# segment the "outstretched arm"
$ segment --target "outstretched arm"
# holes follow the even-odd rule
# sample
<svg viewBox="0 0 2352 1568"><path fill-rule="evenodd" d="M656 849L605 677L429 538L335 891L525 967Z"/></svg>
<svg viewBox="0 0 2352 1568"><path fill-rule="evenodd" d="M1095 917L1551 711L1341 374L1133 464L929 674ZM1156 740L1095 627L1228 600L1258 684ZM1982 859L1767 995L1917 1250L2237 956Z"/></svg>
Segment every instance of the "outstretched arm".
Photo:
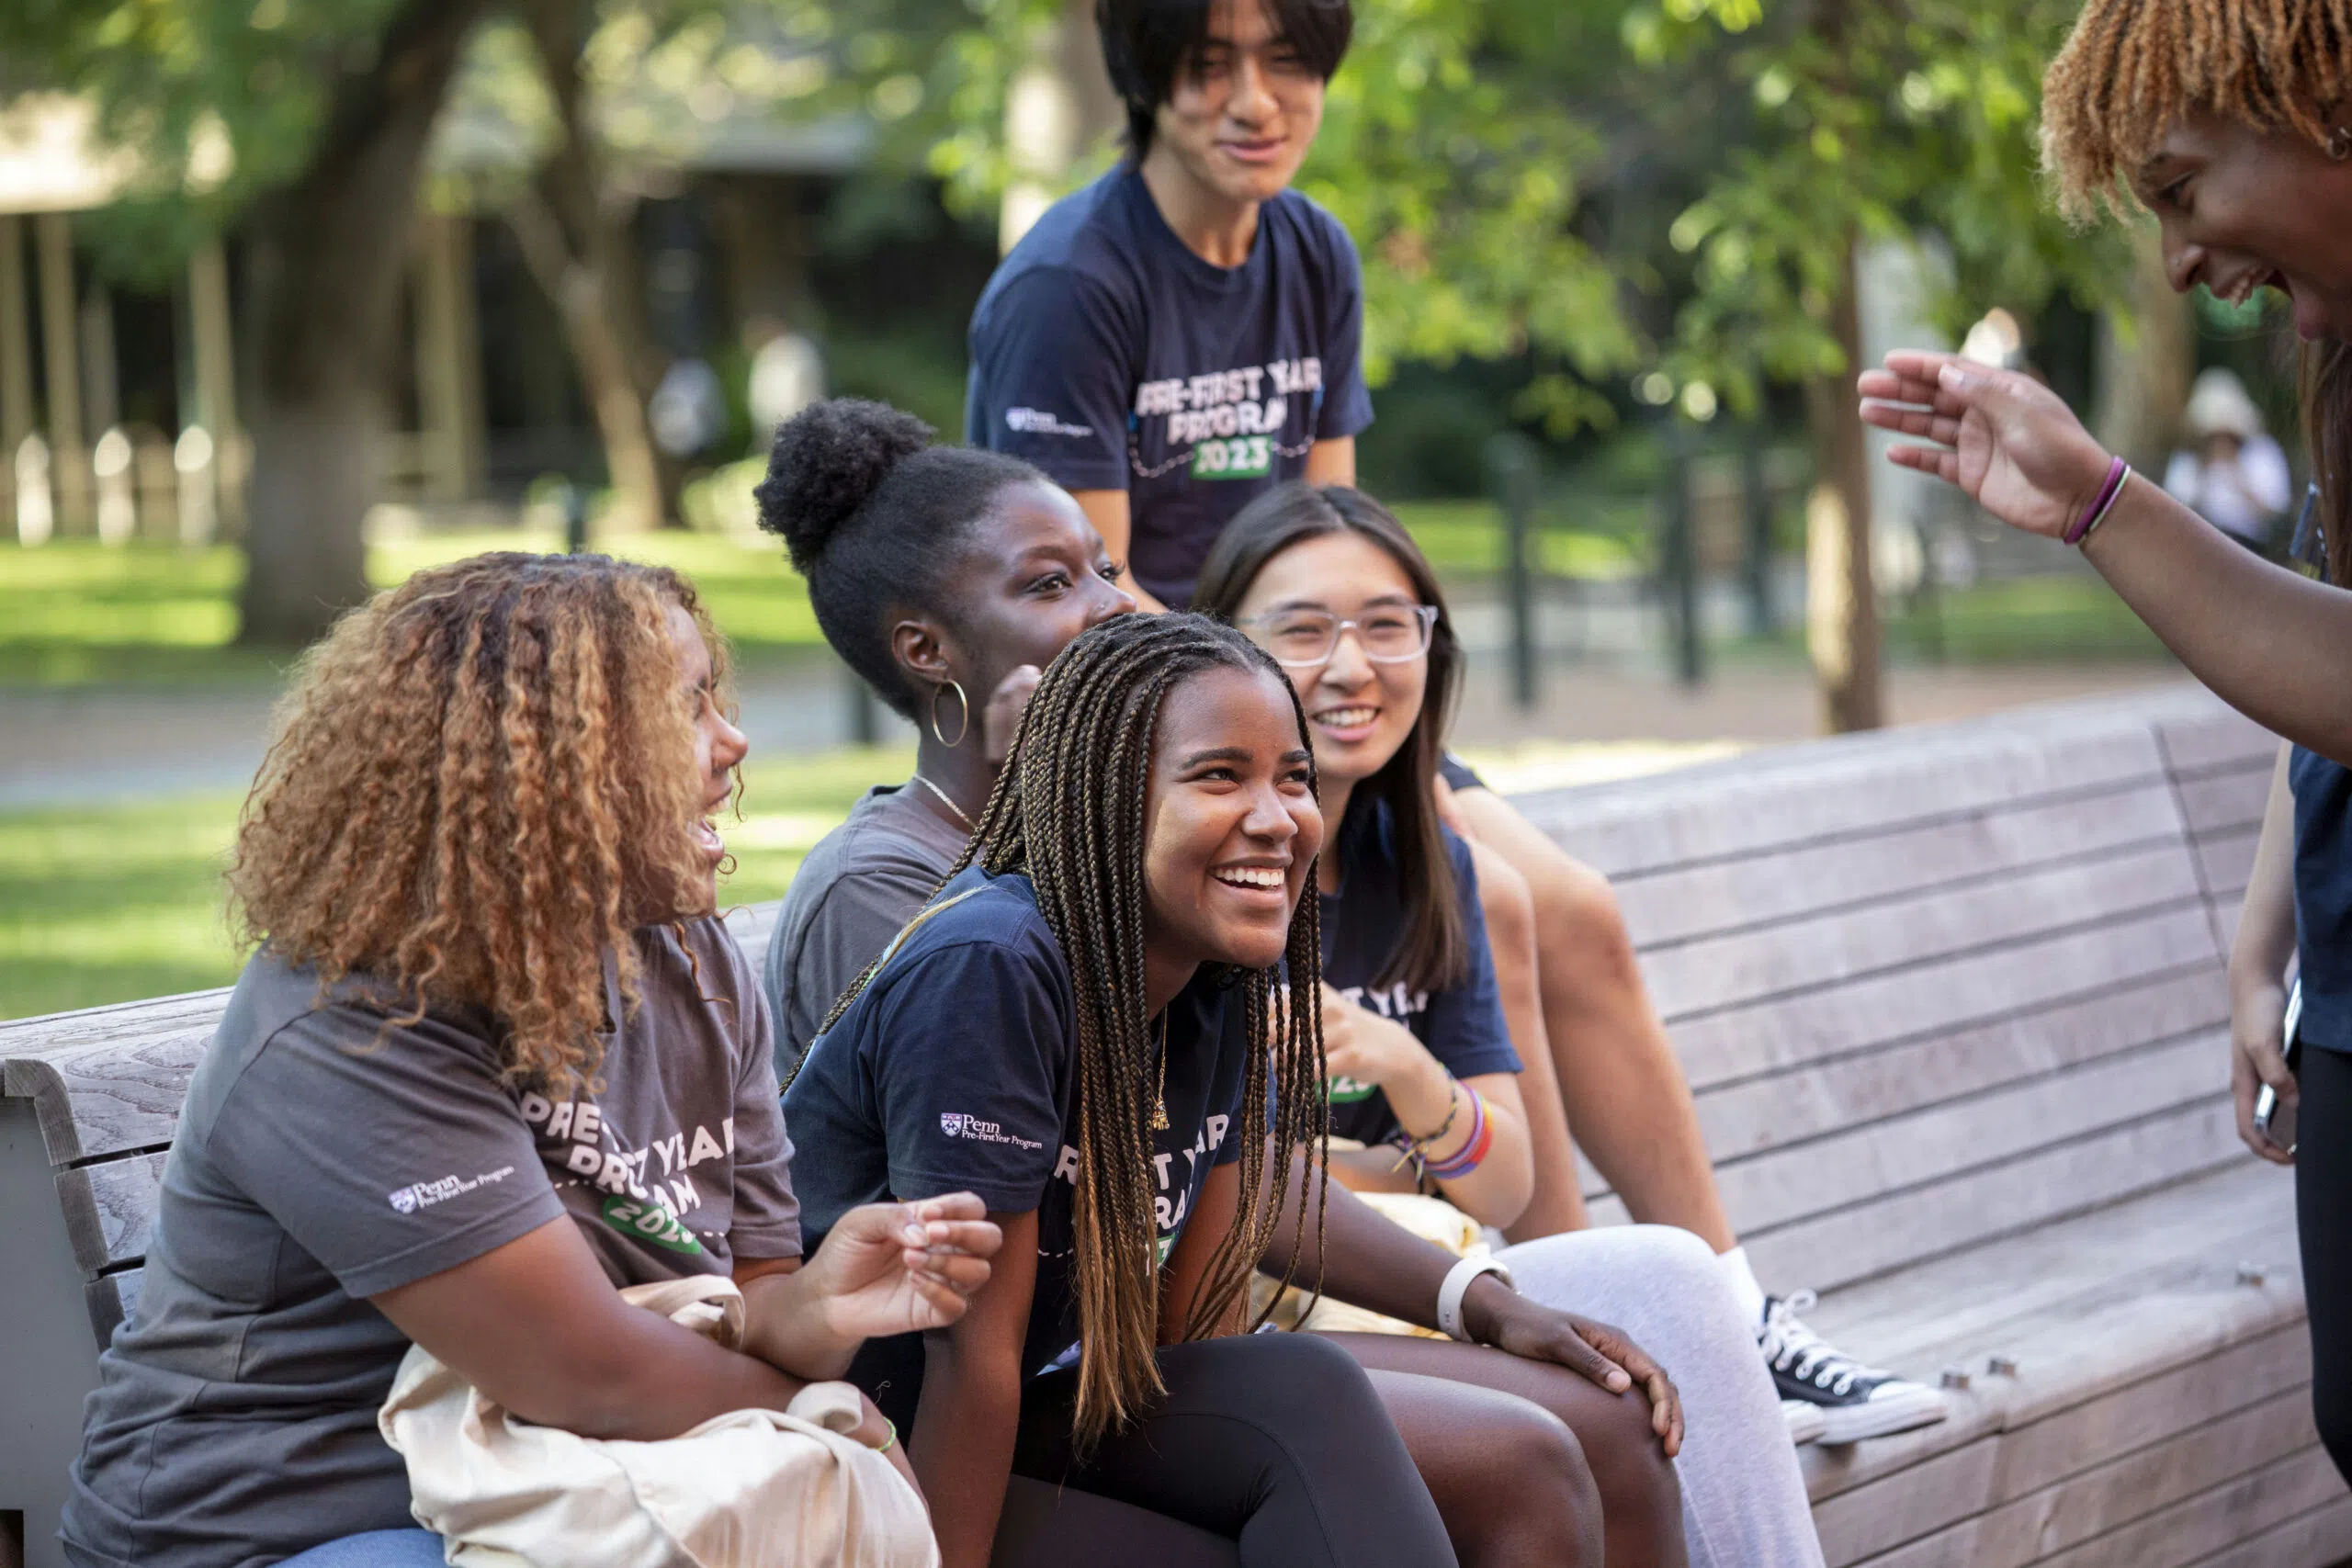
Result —
<svg viewBox="0 0 2352 1568"><path fill-rule="evenodd" d="M2320 585L2242 550L2144 477L2136 477L2085 546L2085 556L2131 607L2210 689L2267 728L2333 759L2352 760L2352 701L2346 698L2342 672L2352 668L2352 593ZM1889 459L1952 482L2004 522L2052 538L2060 538L2100 490L2112 459L2056 395L2029 378L1939 354L1901 352L1860 378L1862 419L1914 441L1890 449Z"/></svg>

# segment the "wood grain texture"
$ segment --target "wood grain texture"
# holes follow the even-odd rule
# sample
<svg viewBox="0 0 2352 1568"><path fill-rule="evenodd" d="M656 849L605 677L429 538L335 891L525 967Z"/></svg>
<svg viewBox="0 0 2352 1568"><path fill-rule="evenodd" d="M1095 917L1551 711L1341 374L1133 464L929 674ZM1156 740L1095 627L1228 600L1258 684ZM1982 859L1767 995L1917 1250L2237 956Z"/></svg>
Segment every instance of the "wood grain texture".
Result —
<svg viewBox="0 0 2352 1568"><path fill-rule="evenodd" d="M2218 972L2222 963L2205 909L2199 904L1965 954L1699 1016L1669 1020L1671 1035L1689 1080L1695 1089L1805 1066L1817 1060L1985 1026L2122 989L2134 983L2154 985L2196 971Z"/></svg>
<svg viewBox="0 0 2352 1568"><path fill-rule="evenodd" d="M2161 1184L2243 1157L2227 1100L2218 1099L1979 1170L1967 1181L1943 1181L1742 1237L1758 1277L1826 1291L2143 1192Z"/></svg>
<svg viewBox="0 0 2352 1568"><path fill-rule="evenodd" d="M135 1308L141 1275L139 1269L89 1280L85 1287L96 1344L101 1350L109 1343L114 1333Z"/></svg>
<svg viewBox="0 0 2352 1568"><path fill-rule="evenodd" d="M2186 684L2165 696L2148 703L2143 713L2152 726L2169 769L2183 776L2243 765L2250 758L2260 758L2266 764L2275 759L2279 739L2198 686Z"/></svg>
<svg viewBox="0 0 2352 1568"><path fill-rule="evenodd" d="M2192 838L2201 840L2215 834L2259 826L2267 803L2273 765L2271 757L2260 757L2241 768L2177 780L2176 786L2185 821Z"/></svg>
<svg viewBox="0 0 2352 1568"><path fill-rule="evenodd" d="M2024 866L1962 886L1938 888L1758 929L1685 942L1646 945L1640 950L1643 967L1663 1017L1672 1020L1921 965L1967 953L2030 946L2047 935L2197 905L2200 886L2185 847L2177 840L2052 866Z"/></svg>
<svg viewBox="0 0 2352 1568"><path fill-rule="evenodd" d="M2340 1497L2199 1561L2195 1568L2328 1568L2352 1557L2352 1497Z"/></svg>
<svg viewBox="0 0 2352 1568"><path fill-rule="evenodd" d="M154 1010L152 1027L120 1027L131 1010L104 1010L121 1016L103 1034L78 1022L86 1015L64 1015L54 1035L44 1036L24 1026L46 1021L23 1021L0 1039L0 1093L35 1101L53 1164L168 1144L175 1128L187 1078L211 1039L225 991L171 1000L193 1005Z"/></svg>
<svg viewBox="0 0 2352 1568"><path fill-rule="evenodd" d="M2032 866L2141 845L2177 842L2182 829L2177 807L2168 781L2150 777L2112 791L2080 793L2052 800L1999 805L1868 835L1770 849L1749 856L1686 866L1658 868L1621 877L1613 886L1636 942L1650 945L1760 925L1918 891L1974 881L2007 867Z"/></svg>

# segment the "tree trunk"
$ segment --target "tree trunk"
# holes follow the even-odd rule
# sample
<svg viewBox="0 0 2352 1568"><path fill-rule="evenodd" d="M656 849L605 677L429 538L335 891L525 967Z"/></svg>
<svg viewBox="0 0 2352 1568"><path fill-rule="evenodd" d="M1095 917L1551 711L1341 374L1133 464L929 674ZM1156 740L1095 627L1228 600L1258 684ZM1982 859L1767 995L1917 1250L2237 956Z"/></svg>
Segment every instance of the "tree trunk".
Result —
<svg viewBox="0 0 2352 1568"><path fill-rule="evenodd" d="M2196 370L2196 327L2190 301L2173 291L2164 267L2160 234L2154 225L2143 225L2134 234L2129 324L2101 320L2097 357L2098 384L2092 426L2100 443L2148 472L2162 474L2164 462L2181 435L2180 423Z"/></svg>
<svg viewBox="0 0 2352 1568"><path fill-rule="evenodd" d="M1080 157L1120 122L1121 107L1110 85L1101 50L1100 34L1091 0L1066 0L1053 29L1034 37L1029 59L1016 74L1008 91L1004 130L1007 159L1012 175L1000 204L1000 252L1009 252L1058 194Z"/></svg>
<svg viewBox="0 0 2352 1568"><path fill-rule="evenodd" d="M526 8L530 29L557 110L561 136L535 180L547 220L534 236L516 231L537 276L566 322L578 369L595 416L615 491L614 522L627 529L680 524L685 465L660 449L651 435L648 409L670 365L652 326L642 270L628 221L633 202L613 188L586 119L582 61L593 23L593 9L582 0L533 0Z"/></svg>
<svg viewBox="0 0 2352 1568"><path fill-rule="evenodd" d="M1805 386L1806 420L1820 477L1808 509L1808 648L1819 682L1825 727L1835 734L1878 728L1883 723L1881 684L1881 640L1871 558L1871 510L1868 452L1852 378L1861 358L1856 251L1850 241L1844 250L1843 285L1832 305L1830 327L1846 356L1846 373L1815 378Z"/></svg>
<svg viewBox="0 0 2352 1568"><path fill-rule="evenodd" d="M372 62L336 80L317 151L298 180L257 202L244 230L245 422L253 445L253 475L239 640L260 645L311 641L368 592L361 527L374 491L376 450L382 434L421 167L432 126L466 38L483 10L486 0L407 0L389 22Z"/></svg>

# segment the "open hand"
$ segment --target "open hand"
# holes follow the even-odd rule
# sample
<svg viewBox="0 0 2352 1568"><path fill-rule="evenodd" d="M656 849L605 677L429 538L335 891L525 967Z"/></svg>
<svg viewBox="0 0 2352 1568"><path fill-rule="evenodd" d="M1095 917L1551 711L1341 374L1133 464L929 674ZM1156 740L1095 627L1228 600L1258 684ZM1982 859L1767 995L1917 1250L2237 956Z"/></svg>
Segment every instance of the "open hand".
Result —
<svg viewBox="0 0 2352 1568"><path fill-rule="evenodd" d="M961 1318L971 1296L986 1284L1003 1236L976 1195L960 1193L910 1203L869 1204L848 1211L835 1225L807 1267L805 1286L820 1304L828 1330L846 1341L947 1326Z"/></svg>
<svg viewBox="0 0 2352 1568"><path fill-rule="evenodd" d="M1475 1281L1464 1300L1464 1322L1475 1339L1520 1357L1565 1366L1613 1394L1639 1387L1652 1407L1652 1425L1668 1459L1679 1453L1685 1429L1679 1393L1662 1369L1621 1329L1531 1302L1488 1275Z"/></svg>
<svg viewBox="0 0 2352 1568"><path fill-rule="evenodd" d="M1888 450L1890 461L1935 475L1957 486L2001 520L2028 532L2059 539L2082 514L2106 480L2111 458L2057 395L2029 377L1940 353L1900 351L1887 355L1883 368L1865 372L1858 380L1864 423L1934 445L1898 445Z"/></svg>

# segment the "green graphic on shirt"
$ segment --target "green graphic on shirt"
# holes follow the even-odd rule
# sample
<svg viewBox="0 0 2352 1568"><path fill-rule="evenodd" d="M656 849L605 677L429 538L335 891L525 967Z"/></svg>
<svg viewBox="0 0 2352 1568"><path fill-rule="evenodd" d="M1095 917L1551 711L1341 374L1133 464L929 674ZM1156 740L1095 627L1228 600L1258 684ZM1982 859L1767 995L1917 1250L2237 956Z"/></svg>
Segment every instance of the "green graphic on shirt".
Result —
<svg viewBox="0 0 2352 1568"><path fill-rule="evenodd" d="M616 1194L607 1198L602 1206L603 1218L611 1225L636 1239L644 1240L681 1253L700 1255L704 1250L696 1237L667 1212L654 1205Z"/></svg>
<svg viewBox="0 0 2352 1568"><path fill-rule="evenodd" d="M1329 1100L1333 1104L1353 1103L1366 1100L1377 1091L1377 1086L1361 1083L1344 1075L1335 1075L1329 1081Z"/></svg>
<svg viewBox="0 0 2352 1568"><path fill-rule="evenodd" d="M1204 440L1194 446L1189 476L1195 480L1237 479L1263 478L1272 470L1272 439L1263 435Z"/></svg>

